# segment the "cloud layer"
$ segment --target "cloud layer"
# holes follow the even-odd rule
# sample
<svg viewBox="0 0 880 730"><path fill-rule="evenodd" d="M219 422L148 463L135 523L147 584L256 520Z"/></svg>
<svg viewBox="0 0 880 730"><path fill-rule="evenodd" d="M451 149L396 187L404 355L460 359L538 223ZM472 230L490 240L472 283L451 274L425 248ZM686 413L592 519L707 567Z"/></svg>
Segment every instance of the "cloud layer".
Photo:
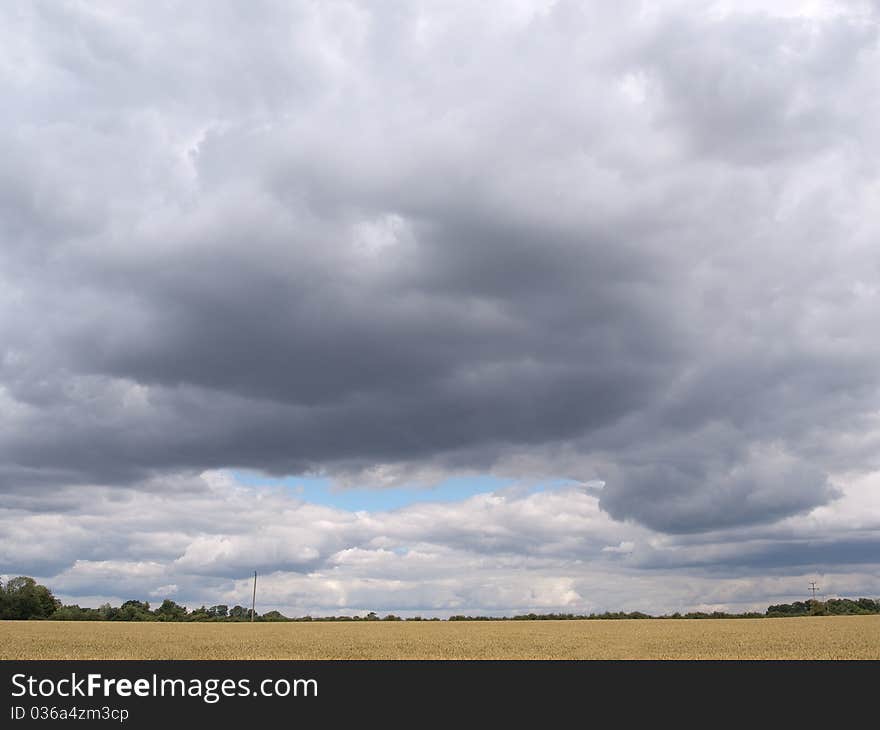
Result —
<svg viewBox="0 0 880 730"><path fill-rule="evenodd" d="M772 10L720 3L559 2L468 3L276 3L125 6L40 3L2 11L4 110L0 131L0 487L5 515L61 523L70 499L84 524L59 530L58 549L85 562L75 570L113 575L114 529L102 522L100 543L77 542L90 518L157 498L183 508L195 488L205 525L188 509L178 532L150 523L140 544L127 541L118 579L157 571L156 587L244 571L266 554L291 607L315 570L380 581L401 606L534 606L516 592L529 571L499 564L476 576L466 599L403 580L423 569L419 551L382 553L370 540L443 546L463 572L489 547L546 561L536 578L558 607L584 596L572 560L611 575L638 535L685 541L725 532L770 530L833 506L878 465L878 222L878 8L876 3L781 3ZM452 512L404 511L380 526L349 516L298 515L282 550L221 529L229 495L206 498L200 473L241 467L271 474L324 474L347 486L431 482L450 474L482 472L520 479L602 479L601 492L540 508L590 512L582 524L531 523L526 498L498 534L463 528L483 507L464 501ZM8 546L3 570L77 571L18 543ZM859 561L840 531L838 572ZM347 605L378 605L365 585L347 594Z"/></svg>
<svg viewBox="0 0 880 730"><path fill-rule="evenodd" d="M511 487L448 503L426 501L390 511L347 511L306 502L286 488L244 487L223 471L176 483L174 493L95 487L71 489L55 495L50 509L32 510L22 501L0 515L0 570L16 569L46 578L60 596L85 603L120 602L136 596L157 602L169 596L187 605L248 603L251 594L250 571L259 570L260 608L295 615L361 614L371 610L409 615L494 614L535 611L598 612L609 610L646 610L660 613L704 608L763 609L768 603L801 598L808 580L818 577L825 595L875 595L880 589L880 505L877 479L851 482L847 495L830 507L764 527L729 529L684 536L669 536L636 525L617 522L601 509L596 496L576 485L537 492Z"/></svg>

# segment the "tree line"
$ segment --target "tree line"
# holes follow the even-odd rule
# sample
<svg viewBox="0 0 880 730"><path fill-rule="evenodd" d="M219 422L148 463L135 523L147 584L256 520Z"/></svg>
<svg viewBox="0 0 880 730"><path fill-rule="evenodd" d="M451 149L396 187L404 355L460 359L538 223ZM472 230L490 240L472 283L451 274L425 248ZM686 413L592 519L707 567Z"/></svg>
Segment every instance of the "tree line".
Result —
<svg viewBox="0 0 880 730"><path fill-rule="evenodd" d="M63 605L47 587L26 576L19 576L0 584L0 620L25 620L30 619L84 621L165 621L238 622L251 620L251 609L238 605L231 607L221 604L209 607L202 606L191 611L169 598L153 609L147 601L129 600L116 607L106 603L97 608ZM868 599L831 598L824 601L810 600L768 606L765 612L728 613L719 611L678 613L656 616L640 612L608 612L597 614L550 613L546 614L531 613L507 617L452 615L448 621L592 620L625 619L683 619L749 618L880 614L880 600ZM258 622L293 621L438 621L438 618L408 617L404 619L391 613L382 617L373 611L363 616L288 617L275 610L261 614L254 612L253 620Z"/></svg>

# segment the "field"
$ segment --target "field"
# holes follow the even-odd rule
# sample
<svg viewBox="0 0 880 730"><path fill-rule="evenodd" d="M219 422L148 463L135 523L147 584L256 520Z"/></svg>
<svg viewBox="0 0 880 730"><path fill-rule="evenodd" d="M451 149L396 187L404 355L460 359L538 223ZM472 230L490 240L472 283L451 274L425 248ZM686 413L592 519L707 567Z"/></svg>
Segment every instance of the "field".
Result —
<svg viewBox="0 0 880 730"><path fill-rule="evenodd" d="M880 616L825 617L765 619L456 622L261 623L128 623L31 621L27 622L0 622L0 659L880 659Z"/></svg>

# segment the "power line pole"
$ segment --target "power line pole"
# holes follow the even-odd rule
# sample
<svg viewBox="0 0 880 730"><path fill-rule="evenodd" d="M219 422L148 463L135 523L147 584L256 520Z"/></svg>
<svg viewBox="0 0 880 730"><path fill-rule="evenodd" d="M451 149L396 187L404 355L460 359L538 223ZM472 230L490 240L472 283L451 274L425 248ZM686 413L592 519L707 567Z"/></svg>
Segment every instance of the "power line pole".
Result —
<svg viewBox="0 0 880 730"><path fill-rule="evenodd" d="M251 622L254 622L255 610L256 584L257 578L257 573L255 570L254 574L253 593L252 605L251 618Z"/></svg>
<svg viewBox="0 0 880 730"><path fill-rule="evenodd" d="M817 586L815 581L810 581L810 589L812 596L812 600L815 601L815 597L816 593L819 589Z"/></svg>

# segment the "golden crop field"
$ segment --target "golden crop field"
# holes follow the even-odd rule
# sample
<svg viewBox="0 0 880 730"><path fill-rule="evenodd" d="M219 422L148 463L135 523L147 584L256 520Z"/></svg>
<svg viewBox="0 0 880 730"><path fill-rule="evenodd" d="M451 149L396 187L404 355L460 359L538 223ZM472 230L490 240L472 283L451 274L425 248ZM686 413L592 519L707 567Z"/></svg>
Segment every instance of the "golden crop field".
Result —
<svg viewBox="0 0 880 730"><path fill-rule="evenodd" d="M456 622L261 623L167 623L57 622L44 621L0 622L0 659L880 659L880 615L767 619Z"/></svg>

